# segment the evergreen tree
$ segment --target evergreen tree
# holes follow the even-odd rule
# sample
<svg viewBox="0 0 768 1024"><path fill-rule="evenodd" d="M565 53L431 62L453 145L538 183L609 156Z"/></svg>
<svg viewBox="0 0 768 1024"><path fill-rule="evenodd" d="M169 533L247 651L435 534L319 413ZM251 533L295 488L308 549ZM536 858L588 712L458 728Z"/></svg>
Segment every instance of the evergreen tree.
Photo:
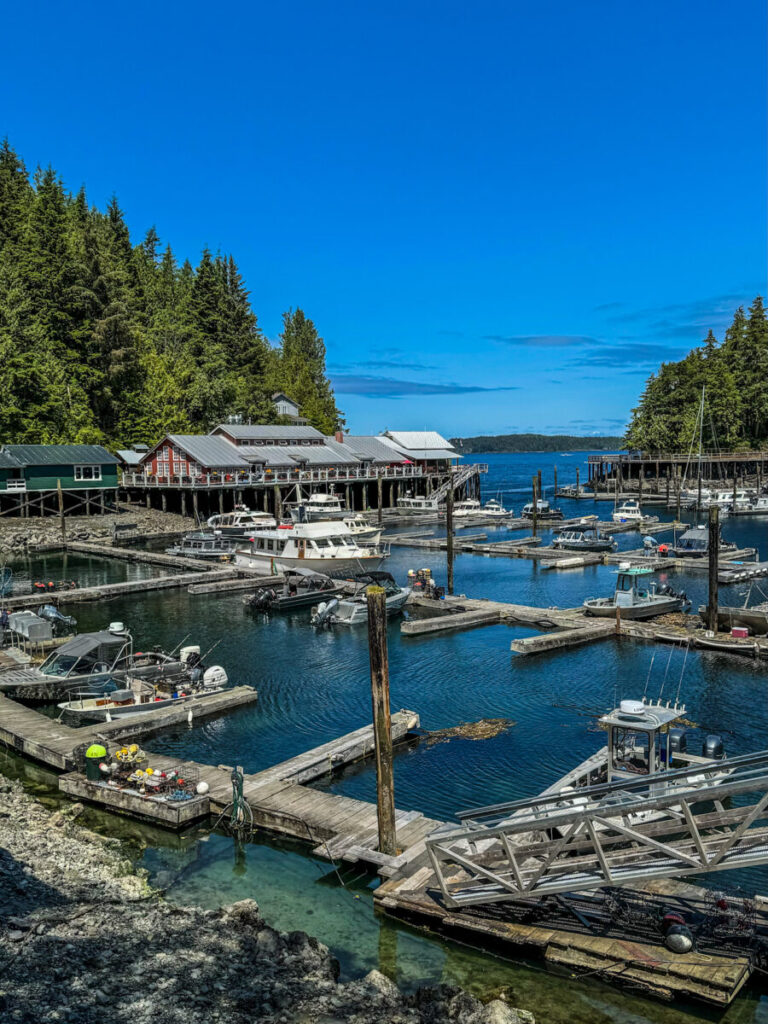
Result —
<svg viewBox="0 0 768 1024"><path fill-rule="evenodd" d="M298 391L297 400L307 404L309 418L324 430L341 420L325 376L325 349L312 324L300 313L287 315L286 346L274 351L263 337L235 260L204 250L197 269L186 259L180 267L169 244L162 252L155 226L135 246L115 196L103 212L89 207L84 186L71 196L53 169L38 170L31 180L23 164L6 139L0 146L0 413L0 440L8 442L103 442L117 446L135 441L155 442L166 432L205 432L230 413L240 413L252 421L272 421L276 413L269 396L276 386ZM285 384L275 384L286 364Z"/></svg>

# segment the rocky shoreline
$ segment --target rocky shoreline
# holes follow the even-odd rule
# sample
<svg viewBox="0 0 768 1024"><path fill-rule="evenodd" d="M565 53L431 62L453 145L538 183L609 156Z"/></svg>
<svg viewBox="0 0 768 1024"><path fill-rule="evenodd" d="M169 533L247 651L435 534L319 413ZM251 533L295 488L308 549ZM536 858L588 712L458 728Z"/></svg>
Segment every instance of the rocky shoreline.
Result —
<svg viewBox="0 0 768 1024"><path fill-rule="evenodd" d="M145 872L137 871L121 851L121 843L81 828L75 820L82 808L76 804L52 814L25 793L22 785L0 778L0 1019L21 1024L89 1024L108 1019L111 1024L206 1024L216 1021L245 1024L532 1024L533 1016L496 1000L485 1005L461 990L442 986L405 995L378 970L352 982L338 983L338 964L325 945L303 932L281 933L265 923L255 902L248 900L214 911L171 905L149 887Z"/></svg>
<svg viewBox="0 0 768 1024"><path fill-rule="evenodd" d="M65 520L66 538L101 543L111 542L115 525L136 524L138 528L136 532L143 536L174 534L194 530L194 520L178 514L121 503L121 513L67 516ZM28 519L16 518L0 519L0 554L5 556L20 555L40 547L62 544L63 539L59 516L33 517Z"/></svg>

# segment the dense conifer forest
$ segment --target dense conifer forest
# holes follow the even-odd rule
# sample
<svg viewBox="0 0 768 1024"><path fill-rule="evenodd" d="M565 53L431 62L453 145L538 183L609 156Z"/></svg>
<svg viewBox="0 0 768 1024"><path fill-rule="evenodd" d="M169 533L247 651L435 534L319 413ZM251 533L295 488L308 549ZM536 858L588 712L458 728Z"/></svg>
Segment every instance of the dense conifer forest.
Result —
<svg viewBox="0 0 768 1024"><path fill-rule="evenodd" d="M479 436L453 439L453 443L464 453L493 453L571 451L617 451L623 447L622 438L614 436L597 436L549 435L526 433L486 436Z"/></svg>
<svg viewBox="0 0 768 1024"><path fill-rule="evenodd" d="M705 450L720 449L724 451L764 446L768 438L768 324L762 298L757 296L747 313L739 306L721 344L710 329L708 336L682 360L663 364L648 380L638 405L633 411L625 439L627 447L649 451L689 450L692 444L697 446L700 431ZM699 428L697 421L702 394L704 388L703 427Z"/></svg>
<svg viewBox="0 0 768 1024"><path fill-rule="evenodd" d="M70 194L53 169L37 170L32 176L6 140L0 148L0 443L102 443L114 446L156 441L166 432L204 432L233 413L253 422L277 421L270 395L279 390L293 397L310 423L328 434L343 422L325 372L325 346L314 325L299 308L285 313L278 347L272 347L262 334L234 257L204 250L197 267L177 259L152 226L138 245L133 242L115 197L103 212L89 205L84 189Z"/></svg>

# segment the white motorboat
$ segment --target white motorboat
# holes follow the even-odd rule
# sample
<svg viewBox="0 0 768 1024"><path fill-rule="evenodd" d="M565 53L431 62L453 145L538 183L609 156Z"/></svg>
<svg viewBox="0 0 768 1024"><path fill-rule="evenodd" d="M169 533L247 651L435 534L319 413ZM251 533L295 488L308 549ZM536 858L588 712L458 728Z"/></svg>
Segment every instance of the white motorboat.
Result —
<svg viewBox="0 0 768 1024"><path fill-rule="evenodd" d="M318 492L301 501L288 505L292 521L296 523L313 522L327 520L342 519L347 513L344 502L339 495Z"/></svg>
<svg viewBox="0 0 768 1024"><path fill-rule="evenodd" d="M619 523L633 521L641 521L643 517L642 511L639 502L635 500L625 500L623 504L615 508L612 517L612 522Z"/></svg>
<svg viewBox="0 0 768 1024"><path fill-rule="evenodd" d="M320 604L312 610L312 625L324 625L341 624L352 625L367 622L368 612L366 588L373 585L382 587L386 594L385 602L387 615L393 615L402 610L411 593L411 588L399 587L390 573L381 571L372 571L355 576L357 587L354 594L347 597L335 598Z"/></svg>
<svg viewBox="0 0 768 1024"><path fill-rule="evenodd" d="M142 680L128 678L126 687L119 690L105 691L102 695L78 694L71 699L57 705L62 713L73 719L81 721L106 721L135 714L153 713L183 704L195 704L223 691L228 681L227 674L221 666L212 666L206 670L199 669L198 677L187 680L176 689L166 686L162 688Z"/></svg>
<svg viewBox="0 0 768 1024"><path fill-rule="evenodd" d="M372 524L360 513L347 513L342 520L349 530L351 534L359 539L364 537L368 543L375 544L379 543L381 536L381 528Z"/></svg>
<svg viewBox="0 0 768 1024"><path fill-rule="evenodd" d="M268 528L276 526L276 521L273 515L263 512L250 510L244 506L240 506L230 513L222 513L211 516L206 522L207 527L211 530L225 536L242 537L247 535L255 529Z"/></svg>
<svg viewBox="0 0 768 1024"><path fill-rule="evenodd" d="M507 518L513 515L512 511L505 508L499 499L491 499L485 503L480 512L481 517L498 518Z"/></svg>
<svg viewBox="0 0 768 1024"><path fill-rule="evenodd" d="M223 536L218 531L210 532L201 532L185 534L181 541L166 549L166 554L197 559L212 560L227 560L234 552L237 542L233 536Z"/></svg>
<svg viewBox="0 0 768 1024"><path fill-rule="evenodd" d="M482 508L480 501L473 499L467 499L454 504L453 512L454 518L465 518L475 516L481 514Z"/></svg>
<svg viewBox="0 0 768 1024"><path fill-rule="evenodd" d="M379 542L373 543L365 537L357 537L342 521L321 521L306 523L284 524L276 528L254 531L236 551L234 558L236 564L273 574L281 573L289 569L304 569L333 576L346 575L378 568L389 553L388 548Z"/></svg>

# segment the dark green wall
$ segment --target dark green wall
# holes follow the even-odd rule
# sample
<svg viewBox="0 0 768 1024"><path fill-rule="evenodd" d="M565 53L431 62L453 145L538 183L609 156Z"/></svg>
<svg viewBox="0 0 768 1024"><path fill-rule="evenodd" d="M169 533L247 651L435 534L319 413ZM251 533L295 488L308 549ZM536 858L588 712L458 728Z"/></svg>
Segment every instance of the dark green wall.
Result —
<svg viewBox="0 0 768 1024"><path fill-rule="evenodd" d="M26 481L28 491L56 490L60 480L63 490L82 489L108 489L117 487L117 465L102 465L102 481L87 481L75 480L73 465L59 466L48 465L40 466L26 466L23 471L23 476ZM0 487L5 488L5 482L12 471L5 469L0 469Z"/></svg>

